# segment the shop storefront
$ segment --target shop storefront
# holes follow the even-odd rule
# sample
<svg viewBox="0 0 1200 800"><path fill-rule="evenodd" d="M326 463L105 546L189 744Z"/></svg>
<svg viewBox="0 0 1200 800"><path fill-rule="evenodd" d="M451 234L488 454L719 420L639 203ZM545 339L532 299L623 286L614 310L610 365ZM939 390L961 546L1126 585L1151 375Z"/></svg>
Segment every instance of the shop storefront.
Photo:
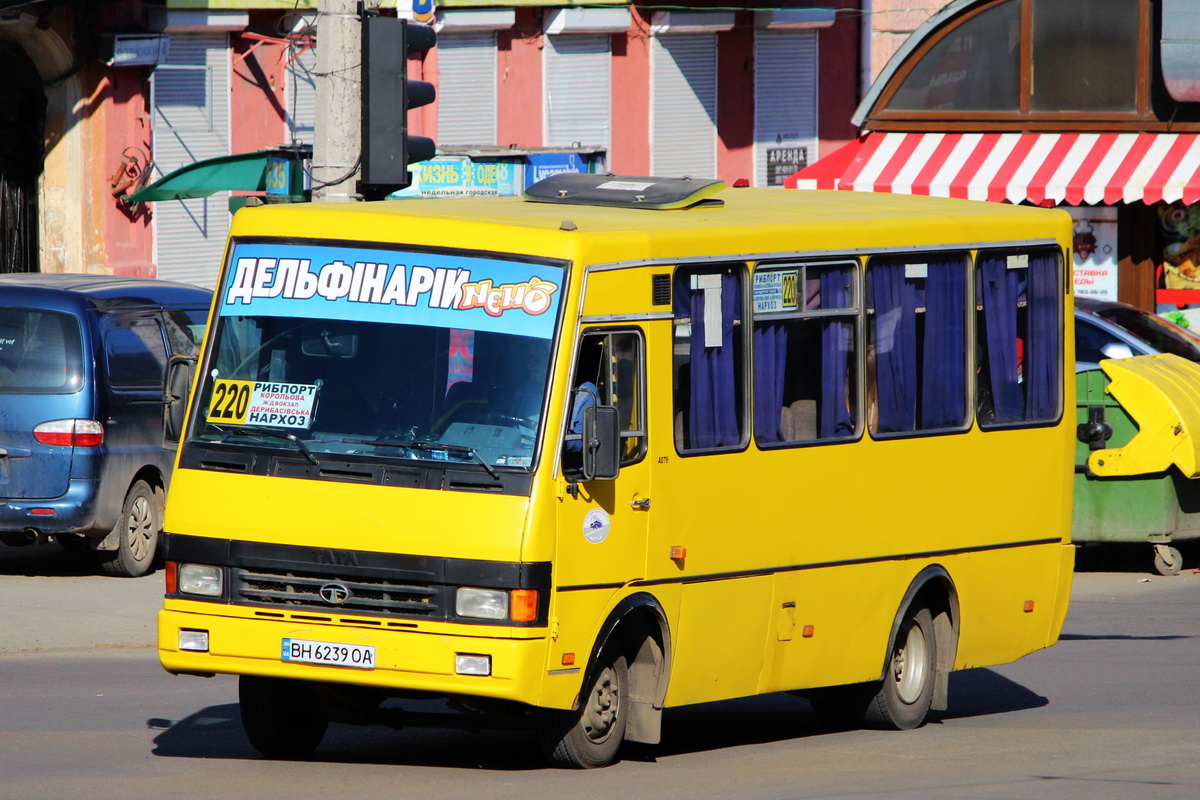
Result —
<svg viewBox="0 0 1200 800"><path fill-rule="evenodd" d="M874 83L853 118L861 136L838 151L787 179L787 187L896 192L1059 207L1070 211L1076 223L1075 286L1077 294L1122 300L1185 320L1200 330L1200 82L1171 79L1181 72L1180 60L1200 54L1200 6L1175 0L1106 0L1081 5L1060 0L959 0L948 5L913 34Z"/></svg>

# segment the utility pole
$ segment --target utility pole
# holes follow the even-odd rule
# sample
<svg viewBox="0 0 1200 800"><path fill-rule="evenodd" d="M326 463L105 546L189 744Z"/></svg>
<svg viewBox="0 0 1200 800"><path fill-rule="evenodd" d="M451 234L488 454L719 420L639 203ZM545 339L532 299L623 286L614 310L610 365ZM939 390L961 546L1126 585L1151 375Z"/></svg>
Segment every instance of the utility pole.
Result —
<svg viewBox="0 0 1200 800"><path fill-rule="evenodd" d="M313 161L313 200L348 201L357 200L356 183L359 174L361 111L360 45L361 27L357 0L318 0L315 135Z"/></svg>

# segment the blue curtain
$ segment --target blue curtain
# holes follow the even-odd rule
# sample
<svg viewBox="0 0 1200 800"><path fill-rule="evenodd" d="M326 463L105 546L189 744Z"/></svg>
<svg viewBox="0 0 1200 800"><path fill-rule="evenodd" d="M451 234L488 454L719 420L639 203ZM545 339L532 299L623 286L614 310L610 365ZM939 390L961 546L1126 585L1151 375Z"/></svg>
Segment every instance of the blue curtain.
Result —
<svg viewBox="0 0 1200 800"><path fill-rule="evenodd" d="M1047 253L1030 256L1027 301L1029 331L1024 364L1024 379L1026 386L1026 420L1048 420L1056 417L1058 410L1058 392L1060 365L1059 350L1058 318L1061 301L1058 288L1057 259L1054 254Z"/></svg>
<svg viewBox="0 0 1200 800"><path fill-rule="evenodd" d="M966 420L965 324L966 305L965 271L961 259L947 262L929 264L925 290L925 321L922 366L921 405L921 427L925 429L957 427Z"/></svg>
<svg viewBox="0 0 1200 800"><path fill-rule="evenodd" d="M781 425L781 412L783 404L787 338L785 325L781 322L756 324L754 338L754 368L755 437L759 442L778 442L783 440Z"/></svg>
<svg viewBox="0 0 1200 800"><path fill-rule="evenodd" d="M905 279L904 263L872 263L867 274L873 300L874 316L874 339L876 372L877 432L915 431L917 382L916 367L916 290L914 285Z"/></svg>
<svg viewBox="0 0 1200 800"><path fill-rule="evenodd" d="M853 435L854 425L848 402L848 395L854 390L850 378L850 361L853 329L846 321L830 319L821 321L821 393L818 414L818 437L825 438ZM848 308L852 306L852 286L849 270L823 270L820 275L821 309Z"/></svg>
<svg viewBox="0 0 1200 800"><path fill-rule="evenodd" d="M736 386L734 325L739 315L741 294L738 276L729 271L721 275L721 346L705 348L705 293L703 289L692 290L687 283L688 311L691 320L690 357L690 392L687 440L691 448L698 449L733 446L741 443Z"/></svg>
<svg viewBox="0 0 1200 800"><path fill-rule="evenodd" d="M995 422L1010 422L1022 420L1024 410L1017 378L1017 312L1021 274L1026 270L1008 269L1005 257L992 256L983 258L981 288L983 304L988 367Z"/></svg>

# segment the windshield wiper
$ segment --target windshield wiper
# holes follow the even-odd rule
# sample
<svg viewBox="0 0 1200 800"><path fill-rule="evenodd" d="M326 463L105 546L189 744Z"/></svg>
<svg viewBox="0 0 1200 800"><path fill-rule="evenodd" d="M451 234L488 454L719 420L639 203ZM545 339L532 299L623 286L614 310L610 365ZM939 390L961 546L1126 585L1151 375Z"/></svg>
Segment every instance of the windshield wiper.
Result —
<svg viewBox="0 0 1200 800"><path fill-rule="evenodd" d="M230 435L241 435L258 436L290 441L313 466L320 466L319 462L304 442L293 433L267 427L253 426L240 426L236 428L227 428L213 423L214 428L225 435L226 440Z"/></svg>
<svg viewBox="0 0 1200 800"><path fill-rule="evenodd" d="M430 451L443 451L463 453L471 455L478 463L482 465L491 477L496 480L501 480L498 472L481 456L477 450L468 446L451 444L429 441L413 441L405 442L385 440L376 440L363 443L370 446L382 447L409 448Z"/></svg>

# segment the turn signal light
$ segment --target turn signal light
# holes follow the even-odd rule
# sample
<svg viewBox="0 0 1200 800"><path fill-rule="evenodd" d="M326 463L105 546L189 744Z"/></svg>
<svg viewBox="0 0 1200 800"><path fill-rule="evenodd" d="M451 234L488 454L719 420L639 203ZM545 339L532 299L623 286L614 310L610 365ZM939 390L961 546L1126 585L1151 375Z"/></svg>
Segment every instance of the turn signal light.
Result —
<svg viewBox="0 0 1200 800"><path fill-rule="evenodd" d="M528 589L517 589L510 592L510 617L513 622L531 622L537 619L537 591Z"/></svg>
<svg viewBox="0 0 1200 800"><path fill-rule="evenodd" d="M1030 613L1034 611L1035 601L1029 600L1024 603L1024 613Z"/></svg>

